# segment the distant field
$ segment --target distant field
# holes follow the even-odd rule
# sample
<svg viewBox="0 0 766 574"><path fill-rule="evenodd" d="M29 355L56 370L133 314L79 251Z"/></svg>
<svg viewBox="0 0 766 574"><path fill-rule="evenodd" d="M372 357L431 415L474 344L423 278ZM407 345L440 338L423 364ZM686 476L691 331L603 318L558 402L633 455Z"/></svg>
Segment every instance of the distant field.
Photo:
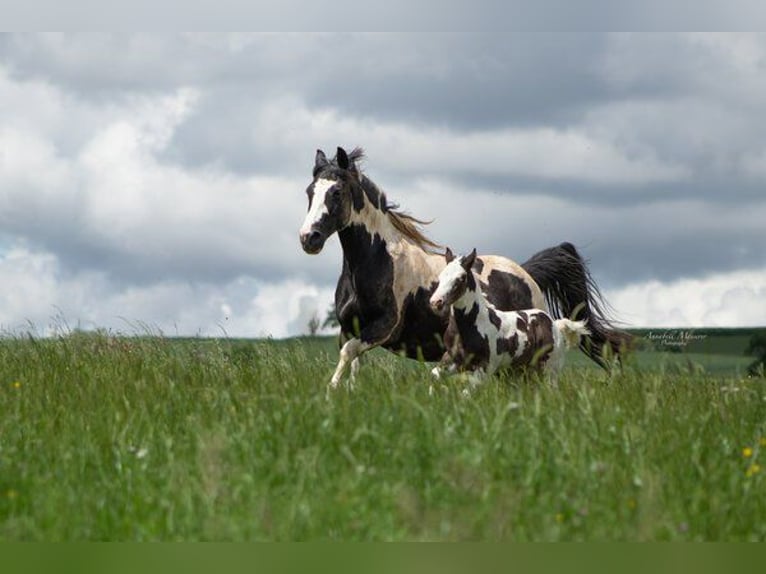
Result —
<svg viewBox="0 0 766 574"><path fill-rule="evenodd" d="M722 355L742 356L751 338L757 334L766 334L766 328L687 328L665 329L635 329L630 331L645 342L644 347L666 352L678 351L688 353Z"/></svg>
<svg viewBox="0 0 766 574"><path fill-rule="evenodd" d="M0 339L0 540L543 540L766 540L766 381L745 376L751 358L742 356L749 334L713 333L678 352L641 350L610 376L576 353L556 387L539 380L496 379L466 399L459 380L450 380L429 397L429 367L382 352L372 352L352 393L343 388L326 398L325 387L338 353L333 338L310 338L281 341L178 340L155 337L119 338L101 334L75 334L50 340Z"/></svg>

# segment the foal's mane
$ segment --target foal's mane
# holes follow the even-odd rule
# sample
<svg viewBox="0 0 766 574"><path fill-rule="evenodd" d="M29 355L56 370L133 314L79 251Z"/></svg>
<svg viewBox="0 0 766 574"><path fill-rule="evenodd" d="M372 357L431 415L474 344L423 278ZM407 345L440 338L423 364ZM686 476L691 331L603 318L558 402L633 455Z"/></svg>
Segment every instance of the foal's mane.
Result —
<svg viewBox="0 0 766 574"><path fill-rule="evenodd" d="M361 187L370 202L387 216L394 228L406 238L428 253L441 253L443 246L429 238L422 230L422 226L429 225L433 221L426 221L416 218L400 209L398 204L389 202L384 192L358 168L357 162L363 160L365 156L363 149L357 146L348 156L354 171L358 174Z"/></svg>

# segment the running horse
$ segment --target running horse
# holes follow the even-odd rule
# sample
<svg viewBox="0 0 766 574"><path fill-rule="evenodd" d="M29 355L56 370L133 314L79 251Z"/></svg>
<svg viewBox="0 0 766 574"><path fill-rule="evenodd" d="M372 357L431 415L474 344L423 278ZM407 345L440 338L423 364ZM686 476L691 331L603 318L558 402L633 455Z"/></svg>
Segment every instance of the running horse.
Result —
<svg viewBox="0 0 766 574"><path fill-rule="evenodd" d="M300 231L301 246L307 254L318 254L331 234L337 233L343 250L343 264L335 295L335 309L341 327L339 360L329 386L336 387L352 363L355 371L361 354L377 346L420 360L437 361L445 356L443 337L449 322L448 310L434 310L429 302L446 262L439 245L425 235L421 227L427 223L401 211L358 166L365 155L360 147L349 153L339 146L331 161L320 149L316 153L312 181L307 188L308 211ZM548 311L556 318L577 316L586 321L590 335L581 341L580 348L598 364L606 367L605 349L618 354L629 340L628 335L614 328L604 312L605 303L582 258L570 242L538 252L521 265L507 258L495 255L479 255L473 265L484 297L499 311L536 308Z"/></svg>

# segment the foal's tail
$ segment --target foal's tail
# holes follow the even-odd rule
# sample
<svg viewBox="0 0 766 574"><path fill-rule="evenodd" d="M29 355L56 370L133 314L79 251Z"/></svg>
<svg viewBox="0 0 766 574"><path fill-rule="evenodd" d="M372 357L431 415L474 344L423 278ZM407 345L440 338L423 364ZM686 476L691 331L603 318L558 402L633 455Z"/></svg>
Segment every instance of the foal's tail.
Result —
<svg viewBox="0 0 766 574"><path fill-rule="evenodd" d="M586 263L571 243L566 242L556 246L540 251L522 265L538 285L545 296L550 311L555 318L565 318L580 319L585 322L590 333L579 342L580 349L602 367L607 368L608 364L605 352L618 355L628 348L632 339L631 335L618 329L608 317L609 306L589 272Z"/></svg>
<svg viewBox="0 0 766 574"><path fill-rule="evenodd" d="M590 330L586 327L586 323L584 320L576 321L564 318L555 320L556 326L562 334L567 348L571 348L579 345L582 337L585 337L591 334Z"/></svg>

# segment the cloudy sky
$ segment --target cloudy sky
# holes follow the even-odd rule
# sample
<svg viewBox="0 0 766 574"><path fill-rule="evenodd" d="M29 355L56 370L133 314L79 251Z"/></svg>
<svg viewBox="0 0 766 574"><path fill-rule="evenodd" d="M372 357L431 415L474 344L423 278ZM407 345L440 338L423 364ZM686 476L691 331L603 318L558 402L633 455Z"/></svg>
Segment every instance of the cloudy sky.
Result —
<svg viewBox="0 0 766 574"><path fill-rule="evenodd" d="M340 269L341 255L337 237L317 256L304 255L298 241L315 149L362 146L367 150L366 173L411 214L433 220L430 236L456 250L503 254L521 262L537 251L565 240L574 242L590 260L591 270L622 321L633 326L766 326L766 35L722 35L513 33L505 35L442 34L366 35L2 35L0 45L0 330L45 334L62 324L127 332L149 328L171 335L285 336L304 332L311 313L325 314Z"/></svg>

